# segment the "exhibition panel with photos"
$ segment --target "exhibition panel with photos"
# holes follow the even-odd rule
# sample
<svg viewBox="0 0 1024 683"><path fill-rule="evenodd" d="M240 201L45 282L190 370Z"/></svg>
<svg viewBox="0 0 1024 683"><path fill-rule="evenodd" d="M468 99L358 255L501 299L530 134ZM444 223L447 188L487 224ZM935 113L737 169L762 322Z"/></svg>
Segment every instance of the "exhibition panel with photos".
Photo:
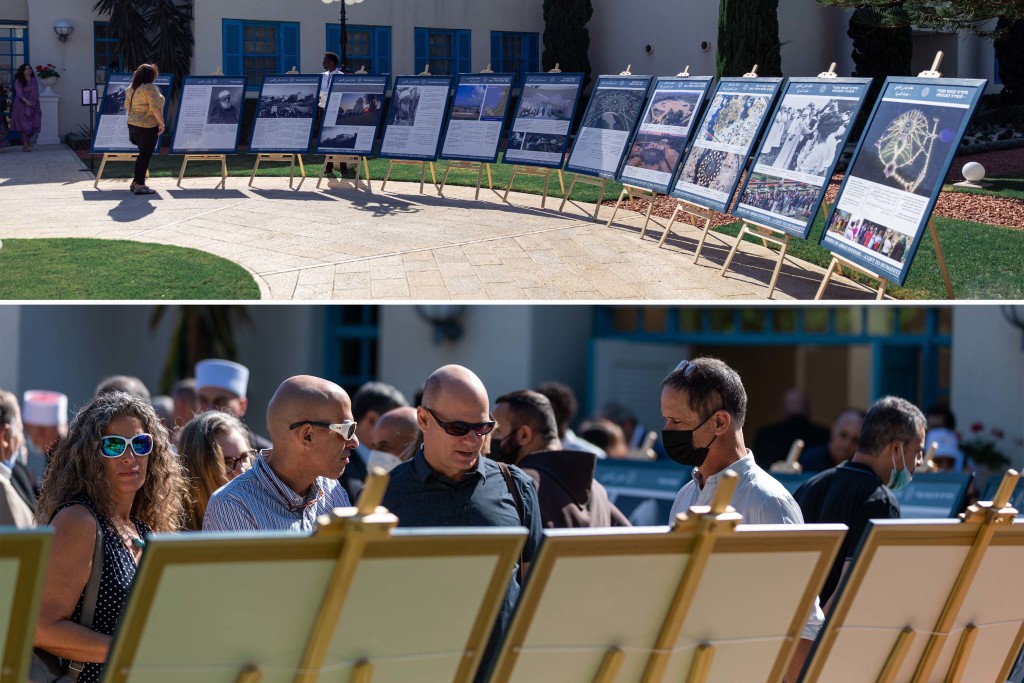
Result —
<svg viewBox="0 0 1024 683"><path fill-rule="evenodd" d="M305 153L309 148L318 107L320 75L280 75L276 76L265 76L261 87L249 145L249 152L280 153Z"/></svg>
<svg viewBox="0 0 1024 683"><path fill-rule="evenodd" d="M324 121L316 148L316 153L368 157L373 155L378 128L382 117L385 96L389 82L389 76L378 76L335 74L331 80L324 113Z"/></svg>
<svg viewBox="0 0 1024 683"><path fill-rule="evenodd" d="M384 130L380 153L381 158L430 162L437 160L452 79L447 76L398 76L395 81L392 98Z"/></svg>
<svg viewBox="0 0 1024 683"><path fill-rule="evenodd" d="M960 141L986 84L986 80L889 77L885 83L840 189L820 243L836 255L865 269L882 279L902 285L905 281L914 255L930 219L931 213Z"/></svg>
<svg viewBox="0 0 1024 683"><path fill-rule="evenodd" d="M830 179L862 106L870 84L870 79L833 79L789 79L774 113L773 121L763 138L732 214L764 226L777 229L802 239L807 239Z"/></svg>
<svg viewBox="0 0 1024 683"><path fill-rule="evenodd" d="M656 81L651 95L616 178L621 183L643 188L662 194L668 193L686 148L692 127L696 121L713 78L709 77L659 77Z"/></svg>
<svg viewBox="0 0 1024 683"><path fill-rule="evenodd" d="M514 74L485 74L461 74L457 77L454 96L449 109L447 126L444 132L440 159L495 163L498 158L505 118L511 95Z"/></svg>
<svg viewBox="0 0 1024 683"><path fill-rule="evenodd" d="M642 110L646 95L652 80L651 76L600 76L596 83L565 167L569 171L605 179L614 178L624 156L632 132Z"/></svg>
<svg viewBox="0 0 1024 683"><path fill-rule="evenodd" d="M131 87L133 73L108 73L104 93L99 110L96 115L96 127L91 149L91 153L122 153L133 154L138 152L138 147L129 141L127 119L127 90ZM165 98L164 117L170 104L173 79L173 74L160 74L154 82Z"/></svg>
<svg viewBox="0 0 1024 683"><path fill-rule="evenodd" d="M562 168L574 117L582 89L583 73L531 73L526 76L515 117L510 128L503 160L508 163L557 169Z"/></svg>
<svg viewBox="0 0 1024 683"><path fill-rule="evenodd" d="M245 77L218 76L200 77L188 76L183 80L171 149L171 154L234 154L237 150L246 81Z"/></svg>

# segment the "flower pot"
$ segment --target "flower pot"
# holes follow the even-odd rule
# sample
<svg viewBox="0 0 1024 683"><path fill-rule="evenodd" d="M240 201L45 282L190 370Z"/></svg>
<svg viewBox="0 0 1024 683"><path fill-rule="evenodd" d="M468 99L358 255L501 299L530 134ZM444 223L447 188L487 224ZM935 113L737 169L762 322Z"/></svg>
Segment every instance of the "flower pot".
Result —
<svg viewBox="0 0 1024 683"><path fill-rule="evenodd" d="M52 86L58 81L58 77L41 77L38 79L43 87L40 93L42 95L55 96L57 93L52 90Z"/></svg>

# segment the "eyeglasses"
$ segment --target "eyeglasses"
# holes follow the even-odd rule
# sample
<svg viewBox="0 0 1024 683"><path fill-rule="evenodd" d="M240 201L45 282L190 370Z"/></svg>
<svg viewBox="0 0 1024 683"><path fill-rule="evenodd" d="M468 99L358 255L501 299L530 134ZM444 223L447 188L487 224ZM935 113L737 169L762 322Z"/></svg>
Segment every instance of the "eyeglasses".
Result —
<svg viewBox="0 0 1024 683"><path fill-rule="evenodd" d="M225 457L224 461L227 471L232 472L238 467L240 463L244 462L248 463L250 459L254 459L257 455L258 451L254 449L248 451L237 457Z"/></svg>
<svg viewBox="0 0 1024 683"><path fill-rule="evenodd" d="M497 424L494 420L475 423L471 423L460 421L447 422L440 420L432 410L423 406L424 408L447 434L460 437L466 435L471 431L479 436L483 436L491 432Z"/></svg>
<svg viewBox="0 0 1024 683"><path fill-rule="evenodd" d="M673 372L681 370L683 378L688 378L695 371L699 371L704 378L706 380L710 381L705 373L695 361L687 360L683 360L678 363Z"/></svg>
<svg viewBox="0 0 1024 683"><path fill-rule="evenodd" d="M330 423L315 421L303 420L290 425L288 429L293 430L305 424L327 428L343 437L346 441L350 440L354 437L357 425L355 421L346 420L340 423Z"/></svg>
<svg viewBox="0 0 1024 683"><path fill-rule="evenodd" d="M116 435L103 436L100 445L100 452L103 457L114 458L123 456L129 447L137 457L147 456L152 452L154 443L152 435L145 433L128 438Z"/></svg>

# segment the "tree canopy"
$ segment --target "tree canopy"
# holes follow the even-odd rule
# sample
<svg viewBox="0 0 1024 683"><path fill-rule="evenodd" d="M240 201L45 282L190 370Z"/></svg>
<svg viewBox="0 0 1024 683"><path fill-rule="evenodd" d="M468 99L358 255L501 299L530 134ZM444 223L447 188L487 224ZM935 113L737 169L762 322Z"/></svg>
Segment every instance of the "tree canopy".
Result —
<svg viewBox="0 0 1024 683"><path fill-rule="evenodd" d="M968 31L985 36L993 35L994 30L983 28L979 25L1000 17L1011 20L1024 19L1024 2L1019 0L817 0L820 4L833 7L855 9L870 8L878 10L876 14L882 26L892 28L911 26L919 29L946 32Z"/></svg>

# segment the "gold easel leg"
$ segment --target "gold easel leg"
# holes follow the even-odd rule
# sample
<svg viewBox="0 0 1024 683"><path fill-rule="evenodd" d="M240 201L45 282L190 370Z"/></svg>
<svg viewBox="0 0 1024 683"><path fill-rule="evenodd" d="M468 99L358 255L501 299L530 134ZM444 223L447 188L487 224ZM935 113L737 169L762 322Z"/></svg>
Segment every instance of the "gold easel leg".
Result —
<svg viewBox="0 0 1024 683"><path fill-rule="evenodd" d="M228 173L226 163L226 155L222 155L221 159L222 169L222 176L221 187L226 190L226 181Z"/></svg>
<svg viewBox="0 0 1024 683"><path fill-rule="evenodd" d="M714 653L714 646L704 643L697 647L693 657L688 675L686 679L687 683L702 683L707 680L711 665Z"/></svg>
<svg viewBox="0 0 1024 683"><path fill-rule="evenodd" d="M509 183L504 193L502 200L504 203L508 203L508 196L513 185L516 175L517 175L518 167L514 166L510 179ZM543 200L542 205L543 207Z"/></svg>
<svg viewBox="0 0 1024 683"><path fill-rule="evenodd" d="M420 192L421 196L424 192L425 178L426 166L425 162L421 162L421 175ZM435 189L436 187L436 179L435 181Z"/></svg>
<svg viewBox="0 0 1024 683"><path fill-rule="evenodd" d="M488 181L489 190L493 190L493 180L492 173L491 164L486 164L486 168Z"/></svg>
<svg viewBox="0 0 1024 683"><path fill-rule="evenodd" d="M476 185L475 200L479 200L479 197L484 169L483 164L481 164L478 170L478 177Z"/></svg>
<svg viewBox="0 0 1024 683"><path fill-rule="evenodd" d="M322 163L316 186L319 190L322 180L325 174L324 170L328 159L330 158L330 155L327 155L323 164Z"/></svg>
<svg viewBox="0 0 1024 683"><path fill-rule="evenodd" d="M435 171L435 166L433 162L430 162L430 168L432 180L433 183L436 187L437 183Z"/></svg>
<svg viewBox="0 0 1024 683"><path fill-rule="evenodd" d="M443 190L446 184L447 178L450 172L451 168L450 163L446 168L446 169L442 177L441 183L437 190L438 196L443 196ZM422 191L422 185L421 188Z"/></svg>
<svg viewBox="0 0 1024 683"><path fill-rule="evenodd" d="M177 186L181 188L181 182L185 172L188 161L187 155L183 158L183 162L179 174L177 182Z"/></svg>
<svg viewBox="0 0 1024 683"><path fill-rule="evenodd" d="M384 191L392 169L394 161L389 159L389 162L384 179L382 183L381 191Z"/></svg>
<svg viewBox="0 0 1024 683"><path fill-rule="evenodd" d="M782 245L769 287L767 298L771 300L777 282L790 241L790 235L786 234L783 245Z"/></svg>
<svg viewBox="0 0 1024 683"><path fill-rule="evenodd" d="M562 193L565 195L565 191L564 176L561 169L558 169L558 176Z"/></svg>
<svg viewBox="0 0 1024 683"><path fill-rule="evenodd" d="M367 191L372 193L372 188L370 172L368 164L368 160L366 157L362 157L362 159L365 175L365 181L367 185ZM357 163L357 171L358 169L358 161Z"/></svg>
<svg viewBox="0 0 1024 683"><path fill-rule="evenodd" d="M248 184L249 187L252 187L253 183L255 177L261 162L261 155L258 155L257 159L250 177Z"/></svg>
<svg viewBox="0 0 1024 683"><path fill-rule="evenodd" d="M544 191L543 191L541 207L546 208L545 206L549 191L549 183L551 170L552 169L548 168L545 174Z"/></svg>
<svg viewBox="0 0 1024 683"><path fill-rule="evenodd" d="M705 223L699 243L695 254L694 261L695 265L698 261L703 247L711 227L711 221L710 217L705 218Z"/></svg>
<svg viewBox="0 0 1024 683"><path fill-rule="evenodd" d="M745 222L741 227L741 229L737 236L736 240L729 253L720 271L720 276L724 277L726 272L729 268L737 252L745 234L748 232L748 227Z"/></svg>
<svg viewBox="0 0 1024 683"><path fill-rule="evenodd" d="M649 199L649 206L645 216L645 220L642 228L640 237L643 239L650 221L654 205L654 201L658 194L657 192L653 192Z"/></svg>
<svg viewBox="0 0 1024 683"><path fill-rule="evenodd" d="M293 154L290 159L290 170L289 186L292 190L294 186L295 157L295 155Z"/></svg>
<svg viewBox="0 0 1024 683"><path fill-rule="evenodd" d="M877 293L876 300L883 300L885 295L886 290L888 285L888 280L881 279Z"/></svg>
<svg viewBox="0 0 1024 683"><path fill-rule="evenodd" d="M604 195L607 185L607 179L603 179L603 181L600 187L598 198L595 207L595 211L593 220L596 222L598 220L598 216L600 209L602 205Z"/></svg>
<svg viewBox="0 0 1024 683"><path fill-rule="evenodd" d="M563 186L563 198L559 208L559 212L563 211L565 205L569 199L571 195L573 189L576 182L576 177L574 177L570 184L567 192L566 193Z"/></svg>
<svg viewBox="0 0 1024 683"><path fill-rule="evenodd" d="M593 680L593 683L614 683L625 657L624 651L618 648L612 647L606 652L599 667L597 674Z"/></svg>
<svg viewBox="0 0 1024 683"><path fill-rule="evenodd" d="M978 628L972 624L967 626L963 633L959 643L949 672L944 683L959 683L969 660L972 647L977 636Z"/></svg>
<svg viewBox="0 0 1024 683"><path fill-rule="evenodd" d="M263 679L263 675L259 668L253 665L248 665L240 671L236 679L236 683L260 683Z"/></svg>
<svg viewBox="0 0 1024 683"><path fill-rule="evenodd" d="M613 212L609 219L606 227L611 227L614 219L617 214L618 209L621 204L624 195L625 195L629 192L625 187L621 192L613 208Z"/></svg>
<svg viewBox="0 0 1024 683"><path fill-rule="evenodd" d="M901 632L877 680L877 683L892 683L909 651L909 647L915 635L912 629L906 627Z"/></svg>
<svg viewBox="0 0 1024 683"><path fill-rule="evenodd" d="M306 177L306 174L303 161L301 153L297 157L299 165L302 179Z"/></svg>
<svg viewBox="0 0 1024 683"><path fill-rule="evenodd" d="M826 290L833 273L839 264L837 259L833 257L820 286L815 295L814 300L821 300Z"/></svg>
<svg viewBox="0 0 1024 683"><path fill-rule="evenodd" d="M929 218L929 229L940 267L944 280L949 299L956 299L948 269L942 248L939 240L936 226L934 222L934 218Z"/></svg>
<svg viewBox="0 0 1024 683"><path fill-rule="evenodd" d="M658 247L661 248L671 232L671 228L675 221L680 210L678 203L674 210L659 242Z"/></svg>
<svg viewBox="0 0 1024 683"><path fill-rule="evenodd" d="M94 181L94 189L98 189L98 184L102 176L105 166L107 162L107 154L104 154L99 168L98 172Z"/></svg>
<svg viewBox="0 0 1024 683"><path fill-rule="evenodd" d="M636 211L636 206L634 197L630 189L628 187L624 189L627 193L631 210Z"/></svg>
<svg viewBox="0 0 1024 683"><path fill-rule="evenodd" d="M373 667L372 663L365 659L360 661L353 667L350 678L350 683L371 683L373 672Z"/></svg>

